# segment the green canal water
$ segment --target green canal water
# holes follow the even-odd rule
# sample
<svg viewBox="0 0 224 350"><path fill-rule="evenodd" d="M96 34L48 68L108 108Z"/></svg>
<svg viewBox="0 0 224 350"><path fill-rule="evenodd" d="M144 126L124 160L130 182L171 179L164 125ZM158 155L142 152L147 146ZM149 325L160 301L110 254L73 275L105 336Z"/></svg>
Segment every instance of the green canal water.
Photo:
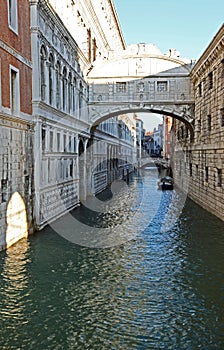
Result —
<svg viewBox="0 0 224 350"><path fill-rule="evenodd" d="M90 210L81 207L73 213L77 221L85 221L92 228L96 220L102 231L108 224L115 228L120 214L123 223L120 228L128 232L120 232L124 240L110 239L110 244L91 246L73 243L51 226L46 227L43 231L30 236L28 240L23 240L5 252L0 252L0 349L70 350L141 350L145 349L154 350L193 350L200 349L207 350L224 349L224 223L199 207L189 199L185 200L182 211L177 200L172 201L175 191L157 192L157 174L150 170L130 178L128 195L121 191L116 200L117 208L122 208L108 217L101 213L97 214L98 218L91 216ZM125 222L139 205L143 211L142 226L138 220L130 221L126 227ZM59 221L59 227L72 225L66 216ZM131 193L135 199L132 207L127 205ZM148 197L142 205L142 186ZM145 219L148 213L152 213L152 207L154 211L146 225ZM166 217L171 205L173 210L171 216ZM173 220L175 209L178 213ZM169 224L164 228L165 221Z"/></svg>

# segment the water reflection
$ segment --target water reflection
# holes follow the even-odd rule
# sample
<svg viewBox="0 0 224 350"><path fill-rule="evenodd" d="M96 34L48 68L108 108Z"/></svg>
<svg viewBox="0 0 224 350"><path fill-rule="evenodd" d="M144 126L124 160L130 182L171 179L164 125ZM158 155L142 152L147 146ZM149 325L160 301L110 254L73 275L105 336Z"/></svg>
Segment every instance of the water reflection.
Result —
<svg viewBox="0 0 224 350"><path fill-rule="evenodd" d="M1 328L4 329L4 333L10 335L10 338L5 337L4 342L4 347L0 348L10 349L10 340L11 336L15 340L21 338L20 329L28 323L30 317L26 310L27 310L27 305L29 301L29 276L26 267L29 262L28 254L29 248L29 243L26 239L22 239L19 243L8 249L2 256L3 261L1 275L0 294L1 306L0 310Z"/></svg>
<svg viewBox="0 0 224 350"><path fill-rule="evenodd" d="M163 192L156 214L149 224L139 235L119 246L101 249L93 249L73 244L61 237L50 227L45 228L42 232L29 237L29 244L20 251L20 243L0 255L0 266L2 270L0 296L1 333L0 342L0 349L25 349L46 350L50 349L93 350L193 350L197 349L220 350L224 348L224 276L223 272L224 260L224 244L223 223L196 205L188 199L179 218L170 229L164 232L162 228L164 216L169 211L169 204L172 199L172 192ZM154 189L146 179L151 198L144 210L149 211L153 205Z"/></svg>

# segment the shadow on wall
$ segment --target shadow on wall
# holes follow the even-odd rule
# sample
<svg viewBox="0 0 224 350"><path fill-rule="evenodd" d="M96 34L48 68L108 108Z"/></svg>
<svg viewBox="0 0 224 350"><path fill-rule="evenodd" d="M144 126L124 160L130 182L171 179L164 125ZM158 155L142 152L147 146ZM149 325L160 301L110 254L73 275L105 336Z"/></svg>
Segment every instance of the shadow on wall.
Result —
<svg viewBox="0 0 224 350"><path fill-rule="evenodd" d="M18 192L14 192L10 198L7 206L6 213L6 225L5 236L2 243L3 248L8 248L21 239L25 237L26 239L28 236L28 224L26 208L24 201L22 197Z"/></svg>

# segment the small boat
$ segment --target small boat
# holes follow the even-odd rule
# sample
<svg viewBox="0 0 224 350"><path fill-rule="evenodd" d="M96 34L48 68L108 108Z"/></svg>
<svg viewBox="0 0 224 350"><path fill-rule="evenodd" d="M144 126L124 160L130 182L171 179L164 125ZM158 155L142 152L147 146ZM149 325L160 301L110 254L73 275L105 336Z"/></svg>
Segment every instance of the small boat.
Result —
<svg viewBox="0 0 224 350"><path fill-rule="evenodd" d="M162 178L161 178L159 182L159 186L158 184L160 190L173 190L174 183L173 178L169 177L171 176L166 176Z"/></svg>

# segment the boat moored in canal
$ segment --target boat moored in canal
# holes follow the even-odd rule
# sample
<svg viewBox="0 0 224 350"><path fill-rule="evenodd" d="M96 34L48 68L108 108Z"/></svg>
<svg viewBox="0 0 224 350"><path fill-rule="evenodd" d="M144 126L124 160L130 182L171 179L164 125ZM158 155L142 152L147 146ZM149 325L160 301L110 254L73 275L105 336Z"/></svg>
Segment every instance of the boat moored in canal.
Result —
<svg viewBox="0 0 224 350"><path fill-rule="evenodd" d="M174 185L174 181L172 177L168 176L166 176L162 178L159 181L158 186L159 190L173 190Z"/></svg>

